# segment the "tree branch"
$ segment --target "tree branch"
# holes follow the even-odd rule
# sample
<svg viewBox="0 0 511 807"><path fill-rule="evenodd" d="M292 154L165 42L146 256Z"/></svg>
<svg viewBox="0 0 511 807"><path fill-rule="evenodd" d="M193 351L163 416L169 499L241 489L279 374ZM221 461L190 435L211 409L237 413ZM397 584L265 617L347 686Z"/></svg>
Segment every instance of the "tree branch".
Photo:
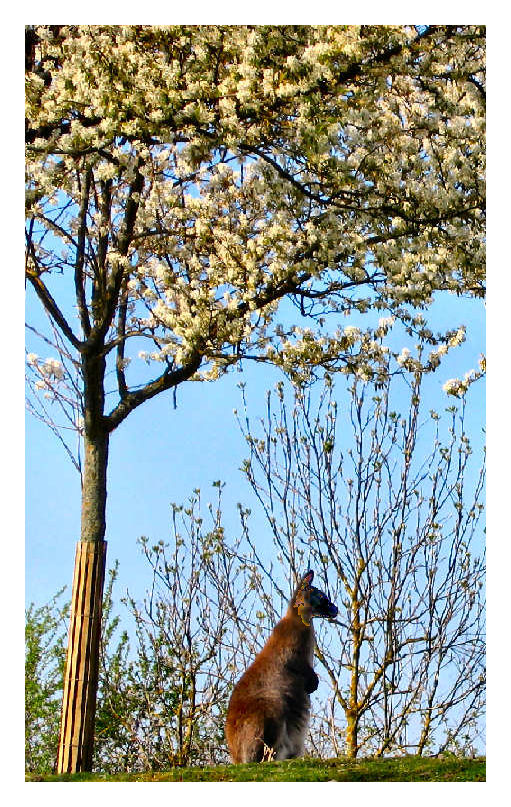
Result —
<svg viewBox="0 0 511 807"><path fill-rule="evenodd" d="M124 280L122 288L117 320L117 335L118 339L116 365L116 371L119 394L121 401L125 399L128 393L128 389L124 369L124 365L126 338L127 299L127 291L126 280Z"/></svg>
<svg viewBox="0 0 511 807"><path fill-rule="evenodd" d="M92 176L92 169L88 168L85 172L85 176L82 189L80 202L78 240L76 253L75 270L74 276L75 280L75 290L79 315L82 328L85 338L89 336L91 329L85 294L83 269L85 260L85 251L86 221L88 209L89 196Z"/></svg>
<svg viewBox="0 0 511 807"><path fill-rule="evenodd" d="M65 336L78 351L82 351L83 347L83 343L76 337L67 321L50 293L35 271L27 269L26 275L43 305L45 309L59 327Z"/></svg>
<svg viewBox="0 0 511 807"><path fill-rule="evenodd" d="M165 391L172 388L189 379L198 369L203 358L201 354L195 353L187 364L178 370L173 371L168 369L159 377L135 392L128 392L116 407L104 420L107 430L111 432L136 408L146 401L152 398L161 392Z"/></svg>
<svg viewBox="0 0 511 807"><path fill-rule="evenodd" d="M125 271L123 263L119 262L111 271L105 290L106 301L102 311L101 321L91 332L88 339L89 346L97 346L105 337L113 321L118 303ZM123 257L127 256L133 233L139 206L139 196L142 191L144 183L144 177L137 168L134 180L130 186L126 203L124 219L117 241L118 252ZM139 169L143 159L139 158Z"/></svg>

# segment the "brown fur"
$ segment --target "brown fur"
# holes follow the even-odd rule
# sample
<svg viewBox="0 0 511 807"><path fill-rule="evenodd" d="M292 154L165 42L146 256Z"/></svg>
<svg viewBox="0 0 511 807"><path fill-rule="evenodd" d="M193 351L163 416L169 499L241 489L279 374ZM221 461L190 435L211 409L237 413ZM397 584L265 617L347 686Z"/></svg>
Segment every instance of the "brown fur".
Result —
<svg viewBox="0 0 511 807"><path fill-rule="evenodd" d="M296 590L285 615L276 626L265 645L234 688L228 708L225 733L232 760L236 763L296 757L303 754L305 734L308 724L310 709L310 693L316 690L319 682L312 665L315 640L311 617L323 614L315 613L309 601L311 589L312 572L307 572Z"/></svg>

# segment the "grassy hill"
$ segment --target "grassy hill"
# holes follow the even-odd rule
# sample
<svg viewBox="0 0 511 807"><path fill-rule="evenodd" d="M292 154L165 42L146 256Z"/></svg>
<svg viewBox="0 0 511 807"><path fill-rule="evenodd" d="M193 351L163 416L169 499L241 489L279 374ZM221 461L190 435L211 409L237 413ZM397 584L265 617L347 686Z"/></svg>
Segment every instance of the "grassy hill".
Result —
<svg viewBox="0 0 511 807"><path fill-rule="evenodd" d="M322 760L308 758L258 764L234 765L223 765L204 767L175 768L165 772L122 774L83 773L72 775L49 775L27 774L26 778L28 782L43 781L90 782L119 782L216 781L234 782L247 781L302 781L315 782L338 781L400 781L430 781L434 782L455 781L486 781L485 758L468 759L449 757L442 759L410 756L397 758L381 759L366 758L357 760L342 758Z"/></svg>

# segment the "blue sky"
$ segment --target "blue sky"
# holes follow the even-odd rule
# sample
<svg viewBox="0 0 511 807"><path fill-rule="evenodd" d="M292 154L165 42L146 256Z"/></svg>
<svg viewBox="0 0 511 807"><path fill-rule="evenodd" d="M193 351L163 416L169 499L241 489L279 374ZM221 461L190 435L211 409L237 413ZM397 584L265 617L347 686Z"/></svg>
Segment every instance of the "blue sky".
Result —
<svg viewBox="0 0 511 807"><path fill-rule="evenodd" d="M201 488L205 503L212 498L211 483L217 479L226 482L224 501L224 522L228 532L237 530L236 502L253 507L252 523L257 540L266 545L271 540L269 530L239 469L247 451L232 411L242 403L238 383L245 382L250 410L254 418L264 414L266 390L283 376L271 367L245 363L242 372L233 372L216 382L204 383L188 382L178 388L176 410L173 406L172 392L160 395L135 410L111 436L108 487L107 512L108 567L117 559L120 563L118 596L128 589L138 600L150 582L149 569L137 546L137 539L144 534L155 542L169 535L171 502L181 503L197 488ZM71 586L75 545L79 537L80 519L80 479L63 449L46 426L27 414L25 447L26 453L26 602L46 602L63 585ZM430 314L433 330L467 324L467 340L462 346L452 351L426 383L427 406L439 410L453 402L441 389L444 381L477 366L478 357L485 349L484 305L480 302L444 296L433 308ZM468 433L479 442L485 419L484 382L478 382L472 388ZM410 339L399 343L414 348ZM31 309L35 301L27 295L28 305Z"/></svg>

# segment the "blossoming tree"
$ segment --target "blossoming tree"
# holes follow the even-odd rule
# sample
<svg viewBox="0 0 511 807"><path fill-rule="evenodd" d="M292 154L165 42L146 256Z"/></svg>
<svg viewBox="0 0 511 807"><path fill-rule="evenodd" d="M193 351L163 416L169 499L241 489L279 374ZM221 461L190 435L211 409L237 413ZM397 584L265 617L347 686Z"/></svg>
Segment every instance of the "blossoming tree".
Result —
<svg viewBox="0 0 511 807"><path fill-rule="evenodd" d="M469 26L28 26L26 33L26 279L51 323L43 337L59 352L59 358L43 360L30 351L28 362L34 389L62 406L83 439L81 539L77 550L58 770L90 769L105 551L105 510L109 436L133 410L156 395L189 380L214 380L240 360L272 362L304 382L318 365L368 378L386 371L393 358L384 337L397 318L432 345L430 356L394 355L405 370L435 369L444 353L464 337L458 328L433 335L422 313L438 290L482 296L484 292L484 28ZM349 314L382 311L378 327L333 326L328 313ZM114 372L117 400L105 405L105 375ZM282 300L289 302L282 325L275 318Z"/></svg>

